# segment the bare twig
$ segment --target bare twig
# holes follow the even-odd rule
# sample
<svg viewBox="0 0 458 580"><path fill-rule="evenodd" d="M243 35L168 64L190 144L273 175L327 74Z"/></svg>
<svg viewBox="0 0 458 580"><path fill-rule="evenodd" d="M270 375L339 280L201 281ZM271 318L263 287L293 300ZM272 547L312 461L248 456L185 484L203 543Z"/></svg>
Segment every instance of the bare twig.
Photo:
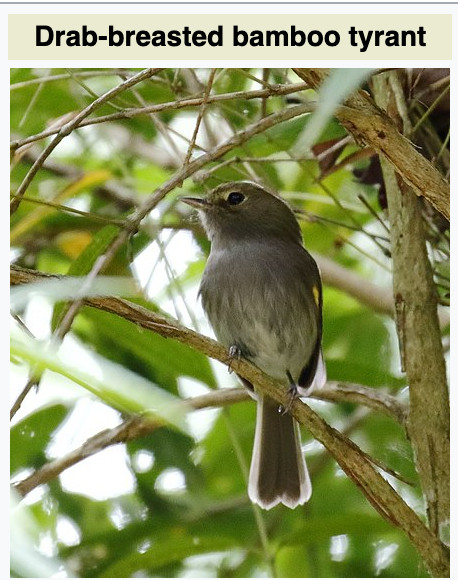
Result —
<svg viewBox="0 0 458 580"><path fill-rule="evenodd" d="M92 102L75 116L74 118L59 129L55 137L43 151L37 160L36 160L18 188L14 197L10 204L10 212L14 213L18 207L28 187L37 173L51 153L63 139L71 133L81 122L98 108L115 96L157 73L160 69L146 69L128 79L116 87L107 92L97 99Z"/></svg>
<svg viewBox="0 0 458 580"><path fill-rule="evenodd" d="M167 111L178 110L190 107L197 107L201 105L204 99L202 96L195 98L188 98L174 101L135 108L129 108L119 112L90 119L86 119L77 125L79 128L91 125L133 118L137 116L146 115ZM208 104L242 99L247 100L277 96L283 96L303 90L308 87L306 83L296 83L282 86L278 85L271 85L266 89L261 89L250 91L239 91L230 93L215 95L210 95L207 100ZM27 144L40 140L58 133L60 129L50 128L38 134L22 139L12 141L9 148L13 151ZM313 104L309 104L311 109Z"/></svg>
<svg viewBox="0 0 458 580"><path fill-rule="evenodd" d="M211 69L209 77L204 93L202 103L200 106L195 125L192 137L191 138L185 158L184 163L185 167L189 163L196 141L199 130L208 101L210 93L213 83L216 69Z"/></svg>
<svg viewBox="0 0 458 580"><path fill-rule="evenodd" d="M14 83L10 85L10 91L19 90L36 84L49 83L64 80L68 80L72 78L90 78L104 76L120 76L121 74L124 76L130 76L131 72L127 69L101 69L103 70L89 71L80 71L78 72L74 71L67 73L52 75L41 76L36 78L25 81Z"/></svg>
<svg viewBox="0 0 458 580"><path fill-rule="evenodd" d="M15 489L24 496L40 485L44 484L53 479L70 467L112 445L123 443L140 438L152 432L163 425L146 415L136 415L129 418L116 427L104 430L91 437L80 446L61 458L49 462L35 471L29 476L14 484ZM218 390L213 393L186 400L189 407L196 410L205 408L226 406L240 401L247 400L249 396L244 389L235 389Z"/></svg>
<svg viewBox="0 0 458 580"><path fill-rule="evenodd" d="M26 397L33 387L38 385L39 380L36 375L32 372L29 377L26 384L14 402L10 410L10 420L12 419L20 408L22 404Z"/></svg>

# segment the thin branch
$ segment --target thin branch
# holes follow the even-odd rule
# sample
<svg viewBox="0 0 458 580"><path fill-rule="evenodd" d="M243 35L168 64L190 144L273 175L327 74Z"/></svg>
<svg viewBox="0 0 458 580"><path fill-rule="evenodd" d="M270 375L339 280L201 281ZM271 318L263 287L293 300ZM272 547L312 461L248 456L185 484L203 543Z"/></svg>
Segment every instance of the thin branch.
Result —
<svg viewBox="0 0 458 580"><path fill-rule="evenodd" d="M10 91L18 90L24 88L37 84L47 83L76 78L88 78L104 76L120 76L121 74L126 76L131 74L128 69L111 69L109 70L104 69L96 71L84 71L52 75L39 77L20 82L14 83L10 85Z"/></svg>
<svg viewBox="0 0 458 580"><path fill-rule="evenodd" d="M369 387L352 383L345 383L333 381L328 381L325 388L316 391L311 394L311 398L327 401L351 403L364 406L373 410L384 414L395 420L402 426L404 426L407 418L407 407L399 401L398 397L388 394L384 389Z"/></svg>
<svg viewBox="0 0 458 580"><path fill-rule="evenodd" d="M10 420L12 419L20 408L22 404L26 397L34 386L38 386L39 380L36 375L32 372L29 377L26 384L23 388L18 396L14 402L10 410Z"/></svg>
<svg viewBox="0 0 458 580"><path fill-rule="evenodd" d="M80 446L62 457L48 462L28 476L14 484L15 489L24 497L38 486L46 483L58 476L67 469L110 446L135 440L145 436L163 426L162 422L158 423L152 418L146 415L136 415L130 417L114 428L104 430L91 437ZM185 400L191 411L212 408L222 408L237 403L253 400L245 388L228 388L213 391L206 394ZM325 389L313 394L312 398L322 399L332 401L352 401L352 393L357 393L359 402L364 402L371 399L367 399L365 393L373 389L359 385L348 386L334 383ZM401 476L361 450L359 451L373 463L391 475L405 482ZM376 407L384 413L388 409L382 402L382 397L378 395L381 404ZM393 403L401 409L401 405L391 397ZM404 417L405 410L400 411Z"/></svg>
<svg viewBox="0 0 458 580"><path fill-rule="evenodd" d="M122 228L124 225L124 221L117 219L94 213L88 212L71 207L37 198L24 195L22 199L27 202L42 206L49 207L62 212L85 217L88 220L98 222L96 223L111 224L116 225Z"/></svg>
<svg viewBox="0 0 458 580"><path fill-rule="evenodd" d="M29 476L14 484L15 488L23 497L40 485L44 484L53 479L70 467L110 446L121 443L125 443L145 436L164 425L145 415L134 415L114 428L104 430L91 437L80 446L61 458L49 462L35 471ZM189 407L196 410L214 407L221 407L249 399L245 389L225 389L187 400Z"/></svg>
<svg viewBox="0 0 458 580"><path fill-rule="evenodd" d="M78 128L96 124L128 119L143 115L149 115L153 113L165 112L200 106L204 100L203 96L195 98L190 98L135 108L129 108L119 112L90 119L86 119L79 123ZM266 89L261 89L250 91L239 91L216 95L210 95L207 100L209 104L241 99L246 100L276 96L283 96L303 90L307 88L307 83L296 83L282 86L280 85L271 85ZM10 143L10 149L13 151L27 144L49 137L58 133L60 129L50 128L38 134L21 139L15 140ZM314 107L311 103L309 106Z"/></svg>
<svg viewBox="0 0 458 580"><path fill-rule="evenodd" d="M201 123L207 106L210 93L214 80L216 69L211 69L209 77L204 93L202 103L199 108L199 110L196 121L193 133L188 148L183 165L186 166L189 162L194 148Z"/></svg>
<svg viewBox="0 0 458 580"><path fill-rule="evenodd" d="M166 338L173 338L198 350L210 357L215 358L224 364L228 362L227 351L214 341L181 325L178 321L164 317L146 308L123 299L112 297L101 297L99 298L88 298L84 300L85 305L109 312L125 319L141 327L152 331ZM381 412L404 425L407 410L403 404L395 397L376 389L355 384L346 384L338 382L328 382L326 387L313 393L312 397L320 400L338 402L345 402L363 405L376 411ZM65 279L65 277L38 272L12 265L10 274L12 285L26 284L52 278L59 279ZM206 404L210 404L209 398Z"/></svg>
<svg viewBox="0 0 458 580"><path fill-rule="evenodd" d="M80 125L82 121L97 109L112 98L155 74L162 69L146 69L128 79L116 87L108 91L92 102L75 116L74 118L59 129L55 137L43 151L26 175L16 192L15 196L10 204L10 214L14 213L17 209L28 187L37 173L51 153L63 139L69 135L74 129Z"/></svg>

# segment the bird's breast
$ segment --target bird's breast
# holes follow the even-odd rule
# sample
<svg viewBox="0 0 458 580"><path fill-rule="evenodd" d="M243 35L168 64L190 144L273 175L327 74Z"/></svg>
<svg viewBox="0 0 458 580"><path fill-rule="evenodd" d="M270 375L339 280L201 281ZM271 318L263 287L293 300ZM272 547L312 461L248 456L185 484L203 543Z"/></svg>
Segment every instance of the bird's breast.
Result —
<svg viewBox="0 0 458 580"><path fill-rule="evenodd" d="M245 356L273 378L284 380L287 369L297 379L302 369L306 365L316 343L318 332L318 312L312 289L316 274L309 264L309 257L300 246L280 250L275 247L259 244L252 246L212 251L203 278L200 291L204 308L218 340L228 346L237 345Z"/></svg>

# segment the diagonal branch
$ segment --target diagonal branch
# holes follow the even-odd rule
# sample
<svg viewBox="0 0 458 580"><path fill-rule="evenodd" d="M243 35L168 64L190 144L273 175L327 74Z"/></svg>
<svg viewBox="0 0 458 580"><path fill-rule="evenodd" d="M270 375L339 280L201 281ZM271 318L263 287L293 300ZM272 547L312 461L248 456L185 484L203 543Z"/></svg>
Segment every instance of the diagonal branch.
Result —
<svg viewBox="0 0 458 580"><path fill-rule="evenodd" d="M417 515L404 501L380 474L367 456L353 442L330 426L305 403L296 400L292 407L292 415L311 432L312 436L323 444L333 456L348 476L362 491L368 500L383 517L400 528L406 533L421 555L433 576L447 577L449 570L447 549L440 541L423 523ZM222 362L228 363L228 355L226 349L217 343L173 321L156 315L154 321L148 315L149 311L137 305L112 298L91 298L87 303L93 306L116 309L117 313L123 312L131 320L164 336L172 338L191 345L198 350ZM257 386L258 390L284 406L289 402L288 394L282 386L263 373L253 365L244 360L231 360L231 367L238 374Z"/></svg>
<svg viewBox="0 0 458 580"><path fill-rule="evenodd" d="M123 299L112 297L96 297L84 299L85 305L109 312L125 319L141 327L154 332L166 338L173 338L204 353L208 356L216 359L226 365L228 361L227 350L214 341L181 325L178 321L163 316L142 306ZM363 405L376 411L385 414L404 426L407 410L403 404L395 397L382 390L355 384L348 384L337 382L328 382L326 387L313 393L313 397L324 401L345 402ZM59 279L66 279L62 276L48 274L12 265L10 273L10 280L12 285L26 284L52 278Z"/></svg>
<svg viewBox="0 0 458 580"><path fill-rule="evenodd" d="M365 143L379 153L383 159L387 160L393 168L413 190L416 195L424 197L443 215L450 221L450 189L449 185L439 172L413 145L405 136L400 133L390 118L376 106L366 92L359 90L347 99L343 106L339 107L335 114L337 118L353 136L358 143ZM301 69L292 69L300 78L308 83L312 88L317 89L328 76L328 71L324 69ZM373 79L378 78L375 74Z"/></svg>
<svg viewBox="0 0 458 580"><path fill-rule="evenodd" d="M36 160L28 172L18 188L14 197L10 203L10 213L13 214L17 209L27 189L44 162L61 141L80 125L83 120L95 111L95 110L114 97L142 81L152 76L162 69L146 69L131 77L116 87L105 93L97 99L92 102L75 116L72 120L67 123L60 128L57 134Z"/></svg>
<svg viewBox="0 0 458 580"><path fill-rule="evenodd" d="M146 436L158 428L162 427L164 423L158 423L150 417L141 415L133 415L119 425L113 428L104 430L91 437L80 446L63 457L49 462L25 478L14 484L15 489L24 497L37 487L50 481L70 467L91 456L113 445L124 443ZM202 396L187 400L189 407L196 410L211 407L221 407L245 400L250 398L247 392L240 388L221 390Z"/></svg>

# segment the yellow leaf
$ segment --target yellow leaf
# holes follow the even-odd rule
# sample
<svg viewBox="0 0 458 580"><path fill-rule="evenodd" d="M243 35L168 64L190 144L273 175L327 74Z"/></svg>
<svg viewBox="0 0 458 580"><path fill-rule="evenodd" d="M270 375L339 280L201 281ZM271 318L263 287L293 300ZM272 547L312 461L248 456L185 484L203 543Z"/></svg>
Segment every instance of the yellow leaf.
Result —
<svg viewBox="0 0 458 580"><path fill-rule="evenodd" d="M97 170L86 174L67 186L54 197L51 201L55 203L61 203L65 200L77 195L86 189L103 183L112 177L111 173L106 170ZM33 227L56 209L48 206L41 206L36 208L23 217L11 230L10 239L11 243L15 242L18 238Z"/></svg>

